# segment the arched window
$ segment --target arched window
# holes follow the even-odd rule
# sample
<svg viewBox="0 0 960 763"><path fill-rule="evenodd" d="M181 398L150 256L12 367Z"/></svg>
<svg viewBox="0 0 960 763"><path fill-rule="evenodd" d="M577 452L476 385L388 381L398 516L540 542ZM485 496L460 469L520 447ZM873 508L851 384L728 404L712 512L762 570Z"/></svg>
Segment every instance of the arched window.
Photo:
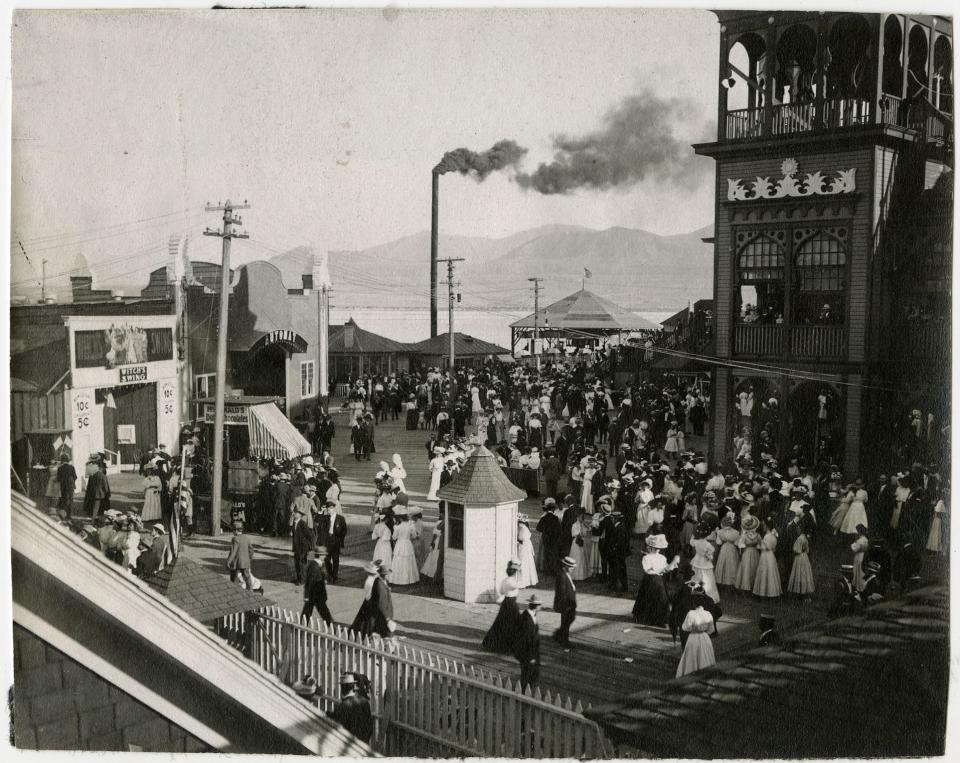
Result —
<svg viewBox="0 0 960 763"><path fill-rule="evenodd" d="M858 14L848 14L840 17L834 24L830 32L827 59L829 63L826 69L826 98L869 98L871 76L873 72L873 63L870 57L870 31L868 23L864 17Z"/></svg>
<svg viewBox="0 0 960 763"><path fill-rule="evenodd" d="M795 323L818 324L838 324L844 322L847 233L845 228L816 229L798 229L794 230L793 310Z"/></svg>
<svg viewBox="0 0 960 763"><path fill-rule="evenodd" d="M883 92L896 97L902 97L902 76L903 72L901 59L903 48L903 33L899 18L892 15L887 18L884 28Z"/></svg>
<svg viewBox="0 0 960 763"><path fill-rule="evenodd" d="M948 114L952 114L953 95L952 72L953 58L951 42L947 36L941 34L936 40L934 47L934 84L933 101L935 106Z"/></svg>
<svg viewBox="0 0 960 763"><path fill-rule="evenodd" d="M908 70L907 96L912 97L924 93L928 85L928 45L926 32L922 26L914 25L909 32Z"/></svg>
<svg viewBox="0 0 960 763"><path fill-rule="evenodd" d="M815 97L814 83L815 75L815 60L817 48L817 39L814 30L804 24L796 24L786 29L781 35L777 44L777 69L774 94L777 101L784 103L796 103L810 101Z"/></svg>
<svg viewBox="0 0 960 763"><path fill-rule="evenodd" d="M740 305L739 316L743 322L775 323L782 319L784 300L784 282L786 233L782 230L739 232L736 237L737 249L737 272Z"/></svg>
<svg viewBox="0 0 960 763"><path fill-rule="evenodd" d="M728 57L729 71L727 105L728 110L733 110L763 107L764 101L766 47L762 36L752 32L739 36L730 48ZM749 79L744 79L743 74Z"/></svg>

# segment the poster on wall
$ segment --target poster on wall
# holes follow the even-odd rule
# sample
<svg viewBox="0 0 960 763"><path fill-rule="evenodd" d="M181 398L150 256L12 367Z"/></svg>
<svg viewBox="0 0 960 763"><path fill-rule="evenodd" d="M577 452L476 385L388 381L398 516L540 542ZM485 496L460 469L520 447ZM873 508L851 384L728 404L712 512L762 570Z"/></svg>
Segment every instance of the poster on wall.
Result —
<svg viewBox="0 0 960 763"><path fill-rule="evenodd" d="M76 368L104 367L110 369L118 367L173 359L173 333L171 328L144 328L128 324L113 324L106 330L76 331L74 335L76 362Z"/></svg>
<svg viewBox="0 0 960 763"><path fill-rule="evenodd" d="M132 424L123 424L117 426L117 440L119 445L136 445L136 425Z"/></svg>

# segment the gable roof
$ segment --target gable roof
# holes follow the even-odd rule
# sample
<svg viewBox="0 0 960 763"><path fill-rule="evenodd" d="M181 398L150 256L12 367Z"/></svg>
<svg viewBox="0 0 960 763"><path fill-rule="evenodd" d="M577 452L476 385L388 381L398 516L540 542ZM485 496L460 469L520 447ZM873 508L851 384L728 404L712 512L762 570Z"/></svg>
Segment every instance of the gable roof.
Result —
<svg viewBox="0 0 960 763"><path fill-rule="evenodd" d="M759 648L669 683L662 689L634 694L617 703L590 709L584 714L599 723L610 740L641 750L647 756L677 758L807 758L937 756L944 750L949 662L949 593L945 586L934 586L873 607L863 615L841 618L800 631L781 648ZM877 712L876 701L893 702L896 723L889 712Z"/></svg>
<svg viewBox="0 0 960 763"><path fill-rule="evenodd" d="M552 331L567 329L575 329L613 332L639 330L657 330L657 325L614 303L582 288L581 290L551 304L511 324L511 328L548 328Z"/></svg>
<svg viewBox="0 0 960 763"><path fill-rule="evenodd" d="M454 339L454 350L457 357L481 356L511 354L511 350L460 332L455 332ZM424 355L449 355L449 331L437 336L413 344L408 346L410 351Z"/></svg>
<svg viewBox="0 0 960 763"><path fill-rule="evenodd" d="M526 498L526 491L522 490L511 483L499 465L493 453L483 446L478 446L467 460L452 481L440 489L437 494L441 499L462 504L494 505L521 501Z"/></svg>
<svg viewBox="0 0 960 763"><path fill-rule="evenodd" d="M198 621L208 623L226 615L256 610L274 603L260 595L251 593L236 583L232 583L225 577L208 570L197 563L181 554L169 565L154 575L144 579L145 583L166 597Z"/></svg>

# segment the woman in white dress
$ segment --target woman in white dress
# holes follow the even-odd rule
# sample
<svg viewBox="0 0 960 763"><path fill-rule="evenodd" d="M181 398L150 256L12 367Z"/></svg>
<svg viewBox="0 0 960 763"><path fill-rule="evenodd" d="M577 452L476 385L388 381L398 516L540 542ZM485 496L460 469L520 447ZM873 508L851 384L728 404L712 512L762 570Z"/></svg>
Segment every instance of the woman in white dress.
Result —
<svg viewBox="0 0 960 763"><path fill-rule="evenodd" d="M690 563L693 570L693 580L701 584L706 594L719 604L720 596L715 577L713 560L715 551L713 543L709 540L708 528L699 528L690 544L696 554Z"/></svg>
<svg viewBox="0 0 960 763"><path fill-rule="evenodd" d="M140 546L141 534L143 527L142 523L138 517L132 516L128 518L126 529L120 549L122 553L122 565L125 571L131 572L136 568L140 553Z"/></svg>
<svg viewBox="0 0 960 763"><path fill-rule="evenodd" d="M702 606L698 606L688 612L681 626L683 630L689 634L676 673L677 678L702 670L716 664L715 654L710 634L716 631L713 615Z"/></svg>
<svg viewBox="0 0 960 763"><path fill-rule="evenodd" d="M575 582L590 579L592 572L587 556L585 536L590 533L590 527L589 516L581 511L571 527L570 532L572 540L570 548L569 556L576 561L576 565L570 569L570 577Z"/></svg>
<svg viewBox="0 0 960 763"><path fill-rule="evenodd" d="M934 510L926 545L926 550L938 554L944 555L949 552L949 538L947 530L947 502L949 498L949 488L944 487L934 506Z"/></svg>
<svg viewBox="0 0 960 763"><path fill-rule="evenodd" d="M474 422L477 422L483 411L483 406L480 399L479 393L479 389L476 385L471 388L471 409Z"/></svg>
<svg viewBox="0 0 960 763"><path fill-rule="evenodd" d="M439 558L443 541L443 523L442 520L437 522L434 528L430 545L430 549L426 559L421 569L421 574L432 579L437 576Z"/></svg>
<svg viewBox="0 0 960 763"><path fill-rule="evenodd" d="M868 494L861 479L858 479L854 484L854 496L849 508L845 516L839 531L844 534L857 536L857 527L861 525L869 528L865 505L868 500Z"/></svg>
<svg viewBox="0 0 960 763"><path fill-rule="evenodd" d="M841 491L840 501L832 513L829 521L835 535L840 532L856 494L854 486L851 484Z"/></svg>
<svg viewBox="0 0 960 763"><path fill-rule="evenodd" d="M524 588L537 585L539 580L536 568L535 555L532 540L532 536L529 526L529 518L524 514L519 514L518 519L518 559L520 563L520 568L518 576L518 583L520 588Z"/></svg>
<svg viewBox="0 0 960 763"><path fill-rule="evenodd" d="M144 502L141 514L141 519L146 522L149 521L156 521L162 519L161 504L161 495L162 483L155 468L148 468L146 471L146 476L143 481L144 495Z"/></svg>
<svg viewBox="0 0 960 763"><path fill-rule="evenodd" d="M395 485L399 485L401 492L406 493L404 480L407 476L407 473L403 465L401 457L398 453L394 453L392 458L393 467L389 469L389 473Z"/></svg>
<svg viewBox="0 0 960 763"><path fill-rule="evenodd" d="M865 554L869 549L870 544L865 524L857 527L858 536L851 545L850 548L854 555L853 560L852 585L857 592L862 591L864 578L863 569L863 561Z"/></svg>
<svg viewBox="0 0 960 763"><path fill-rule="evenodd" d="M393 532L394 548L392 565L388 580L391 585L410 585L419 581L419 570L417 566L413 541L416 537L416 530L414 524L408 521L407 510L402 506L396 508L394 512L399 522L395 526Z"/></svg>
<svg viewBox="0 0 960 763"><path fill-rule="evenodd" d="M392 550L391 541L392 535L390 529L383 520L383 514L378 512L372 534L372 539L376 542L373 554L373 561L380 560L386 568L392 567Z"/></svg>
<svg viewBox="0 0 960 763"><path fill-rule="evenodd" d="M440 479L445 463L444 456L445 450L441 447L434 447L434 458L430 461L429 468L431 475L431 480L429 490L426 499L429 501L439 501L436 493L440 486Z"/></svg>

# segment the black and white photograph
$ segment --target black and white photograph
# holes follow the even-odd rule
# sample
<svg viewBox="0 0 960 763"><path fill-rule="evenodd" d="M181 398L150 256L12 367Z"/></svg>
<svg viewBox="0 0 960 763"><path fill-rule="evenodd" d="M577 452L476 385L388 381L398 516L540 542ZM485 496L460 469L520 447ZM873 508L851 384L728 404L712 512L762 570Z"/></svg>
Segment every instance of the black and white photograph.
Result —
<svg viewBox="0 0 960 763"><path fill-rule="evenodd" d="M2 655L9 753L218 753L333 757L557 759L737 759L940 758L955 748L950 659L955 65L950 4L854 3L822 9L717 3L713 7L103 7L69 4L8 8L9 284L8 462Z"/></svg>

